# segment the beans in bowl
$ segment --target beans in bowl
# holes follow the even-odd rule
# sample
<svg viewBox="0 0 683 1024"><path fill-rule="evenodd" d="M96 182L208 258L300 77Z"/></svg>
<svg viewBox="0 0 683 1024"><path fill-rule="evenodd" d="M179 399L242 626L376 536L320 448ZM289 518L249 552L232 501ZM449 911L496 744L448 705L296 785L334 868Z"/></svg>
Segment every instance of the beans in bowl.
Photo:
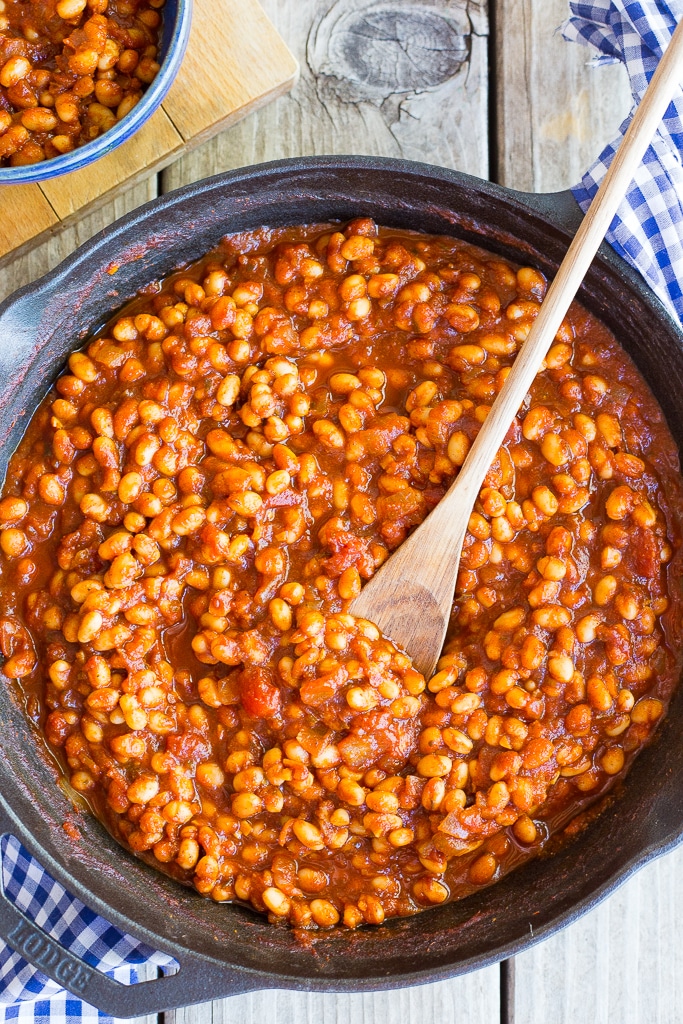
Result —
<svg viewBox="0 0 683 1024"><path fill-rule="evenodd" d="M465 543L449 635L435 676L427 680L377 627L345 610L364 584L439 500L462 464L543 301L545 278L460 241L383 229L364 217L348 224L258 231L232 236L202 262L148 289L71 359L14 454L0 505L3 609L0 634L5 676L20 682L29 713L57 754L67 781L125 847L218 902L240 901L303 929L374 924L472 893L581 827L626 771L662 718L680 670L681 489L677 453L659 408L632 363L605 327L574 304L481 489Z"/></svg>
<svg viewBox="0 0 683 1024"><path fill-rule="evenodd" d="M37 163L67 152L94 139L122 119L134 107L159 70L158 56L162 0L0 0L0 166L17 166Z"/></svg>

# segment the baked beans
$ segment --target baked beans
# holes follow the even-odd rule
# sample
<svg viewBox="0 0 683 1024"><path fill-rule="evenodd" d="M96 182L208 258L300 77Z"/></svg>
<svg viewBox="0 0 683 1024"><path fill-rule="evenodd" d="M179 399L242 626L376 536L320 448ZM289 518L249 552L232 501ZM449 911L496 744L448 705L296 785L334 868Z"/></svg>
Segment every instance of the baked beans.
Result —
<svg viewBox="0 0 683 1024"><path fill-rule="evenodd" d="M449 635L435 675L427 680L373 623L348 614L348 603L441 497L457 473L539 309L547 285L542 275L455 240L381 229L364 217L344 226L268 229L232 236L205 260L147 291L76 353L37 412L11 462L0 506L3 612L0 634L5 676L18 682L70 784L126 848L218 902L240 901L300 928L358 927L461 897L495 881L557 836L577 831L587 807L610 790L660 723L680 668L680 602L671 581L680 575L681 490L676 449L660 410L633 365L606 328L574 304L480 491L465 541Z"/></svg>
<svg viewBox="0 0 683 1024"><path fill-rule="evenodd" d="M129 113L158 72L162 0L0 0L0 166L19 166L37 163L70 151L98 137Z"/></svg>

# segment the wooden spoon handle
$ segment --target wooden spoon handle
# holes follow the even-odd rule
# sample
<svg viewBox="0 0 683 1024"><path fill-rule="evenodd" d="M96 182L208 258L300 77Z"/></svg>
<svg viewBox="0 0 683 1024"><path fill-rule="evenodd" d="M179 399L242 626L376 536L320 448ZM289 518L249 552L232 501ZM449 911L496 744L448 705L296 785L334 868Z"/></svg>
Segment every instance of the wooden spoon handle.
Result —
<svg viewBox="0 0 683 1024"><path fill-rule="evenodd" d="M444 640L452 604L459 559L470 514L483 481L534 380L621 201L683 75L683 21L676 30L600 188L576 234L540 308L539 314L457 477L442 500L368 583L349 607L354 614L372 619L385 633L410 653L418 669L429 676L433 672Z"/></svg>
<svg viewBox="0 0 683 1024"><path fill-rule="evenodd" d="M683 20L678 25L598 191L567 252L541 306L540 311L484 424L476 437L467 459L452 489L456 487L459 501L471 494L473 504L481 484L501 445L560 327L572 300L578 290L676 90L683 79Z"/></svg>

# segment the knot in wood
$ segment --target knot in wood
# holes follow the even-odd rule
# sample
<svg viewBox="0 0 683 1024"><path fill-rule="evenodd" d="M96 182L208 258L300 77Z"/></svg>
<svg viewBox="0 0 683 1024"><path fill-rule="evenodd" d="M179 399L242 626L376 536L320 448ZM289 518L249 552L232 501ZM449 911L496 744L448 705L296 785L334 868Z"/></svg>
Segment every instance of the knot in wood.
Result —
<svg viewBox="0 0 683 1024"><path fill-rule="evenodd" d="M364 100L381 103L391 94L404 95L435 88L454 76L469 59L471 29L466 0L437 7L428 2L405 3L397 0L375 3L364 0L338 0L311 30L308 42L307 60L316 77L326 79L340 100L351 103Z"/></svg>

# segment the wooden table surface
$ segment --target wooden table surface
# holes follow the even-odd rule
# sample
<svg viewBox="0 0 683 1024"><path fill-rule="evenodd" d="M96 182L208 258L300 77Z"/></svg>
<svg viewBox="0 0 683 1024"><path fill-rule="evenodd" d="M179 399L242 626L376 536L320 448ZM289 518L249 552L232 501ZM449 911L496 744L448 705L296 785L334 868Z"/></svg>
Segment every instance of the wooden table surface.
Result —
<svg viewBox="0 0 683 1024"><path fill-rule="evenodd" d="M449 166L523 190L554 191L570 187L611 137L629 108L630 94L622 67L590 68L586 49L563 41L555 30L566 15L566 0L443 0L262 0L264 7L301 63L301 78L293 93L265 108L8 267L0 273L0 298L46 272L96 231L157 194L220 171L266 160L303 154L364 153L398 156ZM601 906L564 931L512 960L449 982L369 995L322 995L279 991L247 995L166 1013L162 1024L386 1024L644 1024L673 1024L683 1019L683 944L677 940L678 910L683 916L683 850L650 864Z"/></svg>

